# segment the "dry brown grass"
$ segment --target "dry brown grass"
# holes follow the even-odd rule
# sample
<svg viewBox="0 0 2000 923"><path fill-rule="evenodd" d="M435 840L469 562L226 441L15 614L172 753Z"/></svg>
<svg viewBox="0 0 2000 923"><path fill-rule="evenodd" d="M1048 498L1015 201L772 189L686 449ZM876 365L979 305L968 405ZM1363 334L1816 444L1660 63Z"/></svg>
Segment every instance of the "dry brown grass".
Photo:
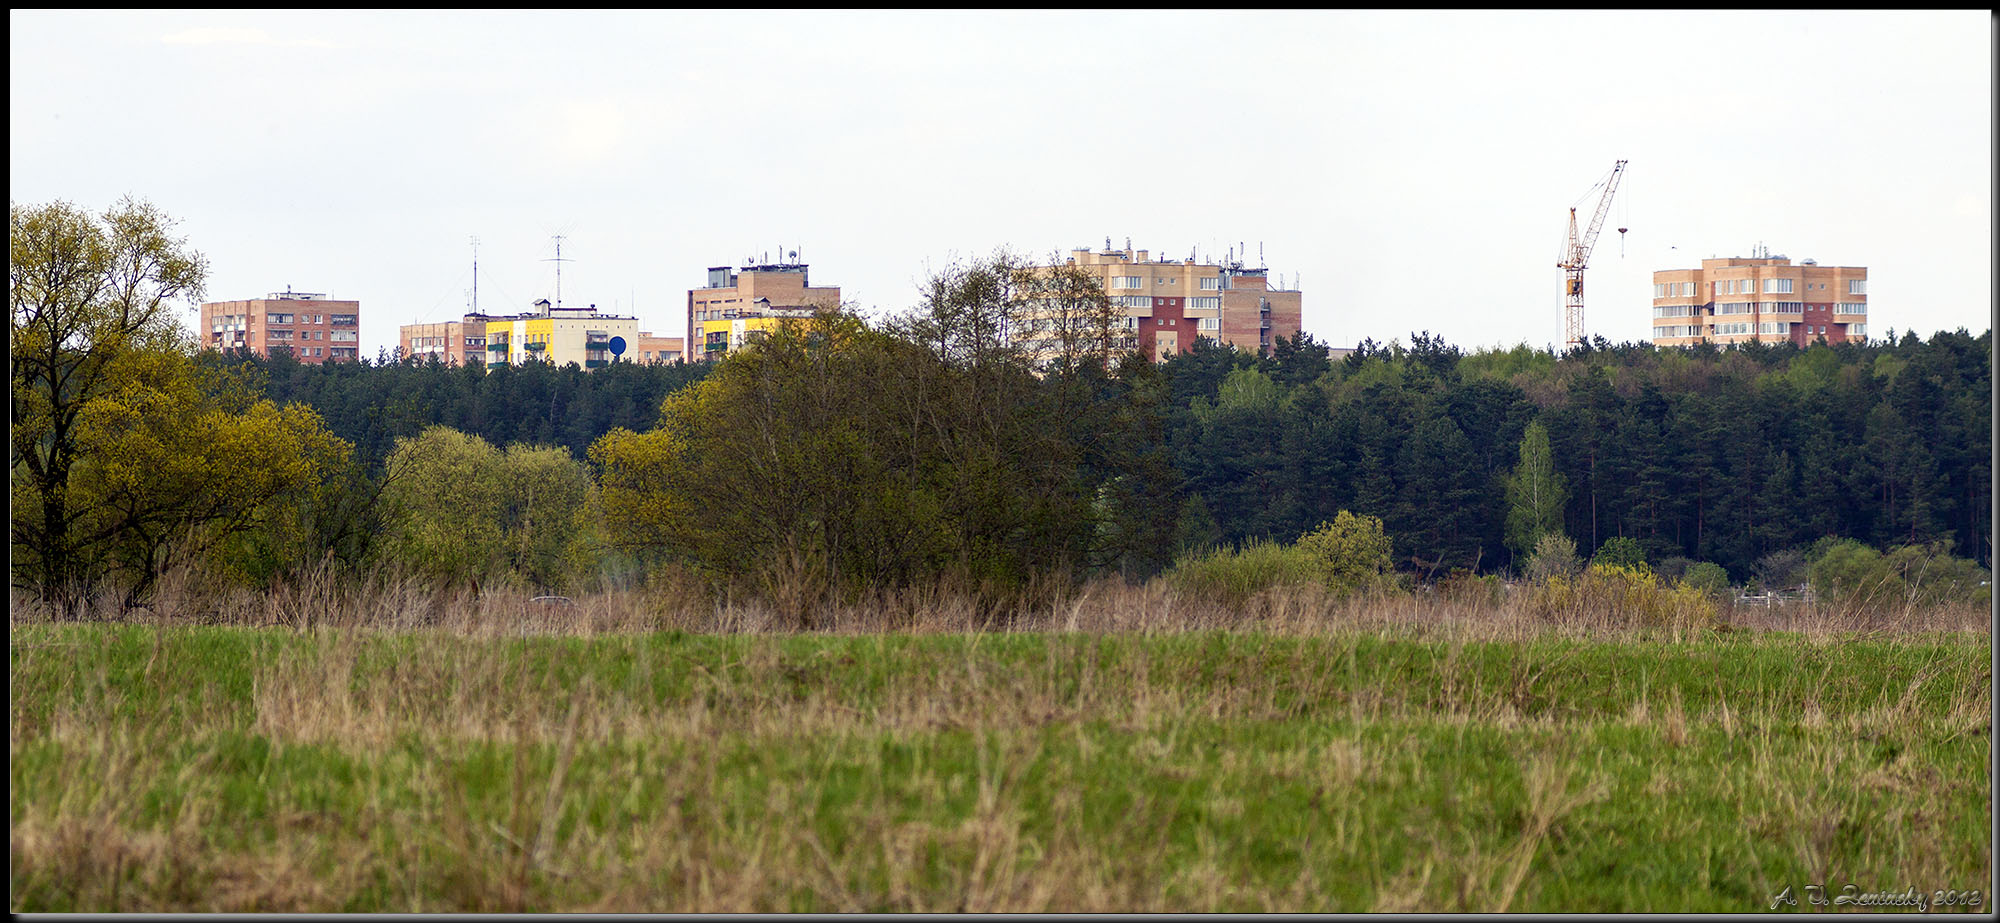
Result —
<svg viewBox="0 0 2000 923"><path fill-rule="evenodd" d="M1158 632L1232 630L1316 634L1351 631L1441 640L1500 641L1547 637L1606 638L1642 633L1687 638L1712 630L1700 624L1648 625L1585 605L1553 613L1533 605L1531 587L1441 586L1434 591L1336 596L1312 586L1283 586L1257 593L1238 606L1183 594L1160 580L1139 584L1104 579L1077 586L1040 585L1006 596L949 584L875 590L850 599L802 577L763 593L712 593L686 578L651 581L645 588L582 594L559 604L531 604L534 592L507 583L478 587L436 587L402 574L382 573L357 582L321 569L263 591L216 585L180 572L167 575L147 607L123 611L115 594L106 594L80 609L77 619L290 628L361 627L394 630L435 629L473 636L504 634L585 636L663 631L734 635L808 630L837 634L1005 632ZM1991 611L1972 604L1908 605L1883 609L1836 603L1790 602L1771 607L1722 603L1714 619L1722 630L1783 631L1824 638L1925 633L1987 632ZM13 592L11 619L18 624L50 621L51 611L30 595Z"/></svg>

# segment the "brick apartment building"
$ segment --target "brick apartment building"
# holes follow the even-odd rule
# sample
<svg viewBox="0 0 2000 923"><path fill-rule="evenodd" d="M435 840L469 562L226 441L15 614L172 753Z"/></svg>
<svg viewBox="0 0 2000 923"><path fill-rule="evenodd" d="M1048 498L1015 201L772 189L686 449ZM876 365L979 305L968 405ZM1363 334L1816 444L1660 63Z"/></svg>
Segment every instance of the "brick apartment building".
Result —
<svg viewBox="0 0 2000 923"><path fill-rule="evenodd" d="M1302 292L1272 287L1265 267L1248 267L1238 258L1219 263L1203 263L1193 260L1153 260L1149 251L1128 248L1072 251L1066 263L1082 267L1097 276L1114 305L1120 309L1128 335L1120 346L1137 349L1155 362L1192 348L1197 337L1206 337L1259 354L1268 353L1275 341L1296 335L1301 330Z"/></svg>
<svg viewBox="0 0 2000 923"><path fill-rule="evenodd" d="M796 262L796 251L792 251L793 261L760 263L733 269L727 266L708 268L707 286L688 291L686 353L689 361L717 359L740 347L753 335L774 328L783 318L809 316L815 309L840 307L842 290L837 286L811 287L806 263Z"/></svg>
<svg viewBox="0 0 2000 923"><path fill-rule="evenodd" d="M240 349L264 356L287 351L303 363L318 364L331 359L359 359L359 301L332 299L323 294L294 292L289 289L258 299L206 303L200 306L200 334L204 347L221 351Z"/></svg>
<svg viewBox="0 0 2000 923"><path fill-rule="evenodd" d="M1867 271L1865 267L1821 266L1809 258L1794 266L1786 256L1758 256L1703 259L1701 268L1658 271L1653 274L1652 341L1656 346L1688 346L1700 343L1789 342L1802 346L1821 340L1834 343L1867 339Z"/></svg>

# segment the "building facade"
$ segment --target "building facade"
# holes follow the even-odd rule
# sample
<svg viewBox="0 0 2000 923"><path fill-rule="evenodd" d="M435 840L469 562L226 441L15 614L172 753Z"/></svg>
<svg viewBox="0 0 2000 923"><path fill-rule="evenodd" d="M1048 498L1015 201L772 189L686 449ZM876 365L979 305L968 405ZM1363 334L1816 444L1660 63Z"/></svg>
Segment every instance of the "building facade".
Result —
<svg viewBox="0 0 2000 923"><path fill-rule="evenodd" d="M742 266L738 269L709 267L706 287L688 291L686 339L684 350L688 361L719 359L760 333L772 330L783 318L810 316L815 310L838 308L842 300L839 286L810 286L807 263L785 262Z"/></svg>
<svg viewBox="0 0 2000 923"><path fill-rule="evenodd" d="M1867 339L1867 271L1865 267L1822 266L1809 259L1794 265L1786 256L1761 256L1703 259L1701 268L1659 271L1653 274L1652 341L1656 346L1688 346L1702 343L1789 342L1802 346L1822 340L1832 344Z"/></svg>
<svg viewBox="0 0 2000 923"><path fill-rule="evenodd" d="M452 364L480 363L489 369L508 364L518 365L529 362L546 362L558 365L574 363L586 369L600 368L614 361L638 361L637 351L642 339L636 318L600 313L594 304L583 307L556 307L545 299L535 302L532 312L511 316L465 315L460 321L406 325L401 328L401 354L405 357L433 356Z"/></svg>
<svg viewBox="0 0 2000 923"><path fill-rule="evenodd" d="M636 329L637 319L596 313L595 305L581 309L553 309L538 301L536 312L507 318L468 313L459 321L402 326L399 357L420 359L433 356L449 366L473 363L490 366L534 359L561 364L574 361L588 370L615 361L654 364L683 361L683 339L662 337Z"/></svg>
<svg viewBox="0 0 2000 923"><path fill-rule="evenodd" d="M317 364L336 359L359 359L359 301L333 299L318 293L288 291L272 293L262 298L201 304L199 330L204 347L221 351L242 349L264 356L287 352L303 363Z"/></svg>
<svg viewBox="0 0 2000 923"><path fill-rule="evenodd" d="M486 315L468 313L461 320L437 323L404 325L400 328L399 357L420 359L434 357L448 365L463 365L469 362L482 364L486 362L485 337Z"/></svg>
<svg viewBox="0 0 2000 923"><path fill-rule="evenodd" d="M1067 262L1096 275L1114 306L1122 312L1124 329L1129 332L1120 348L1135 348L1155 362L1192 349L1197 338L1205 337L1258 354L1268 353L1276 340L1296 335L1302 327L1302 292L1272 287L1265 268L1245 266L1240 260L1204 264L1193 260L1153 260L1148 250L1121 250L1072 250Z"/></svg>

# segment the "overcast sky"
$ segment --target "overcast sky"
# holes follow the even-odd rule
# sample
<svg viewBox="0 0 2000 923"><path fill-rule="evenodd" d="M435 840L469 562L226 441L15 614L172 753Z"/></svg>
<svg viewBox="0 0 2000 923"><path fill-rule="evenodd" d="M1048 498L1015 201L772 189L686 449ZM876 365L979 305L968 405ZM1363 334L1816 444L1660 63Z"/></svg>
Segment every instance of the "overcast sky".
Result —
<svg viewBox="0 0 2000 923"><path fill-rule="evenodd" d="M1630 161L1589 267L1586 332L1620 342L1648 336L1652 272L1753 250L1870 269L1871 333L1988 327L1992 309L1993 22L1988 11L1915 13L907 12L865 13L60 13L10 12L10 200L21 205L64 199L96 211L128 193L164 208L212 263L209 300L252 298L289 287L362 302L364 355L395 344L399 324L454 319L468 308L476 236L480 309L511 314L555 293L554 235L562 235L562 300L639 316L643 330L681 335L687 289L703 284L706 268L798 249L813 277L875 316L908 308L928 271L1003 246L1031 255L1124 243L1164 256L1218 258L1239 244L1304 291L1304 330L1337 347L1429 330L1464 348L1559 344L1563 336L1560 255L1569 209L1594 210L1593 188L1619 158Z"/></svg>

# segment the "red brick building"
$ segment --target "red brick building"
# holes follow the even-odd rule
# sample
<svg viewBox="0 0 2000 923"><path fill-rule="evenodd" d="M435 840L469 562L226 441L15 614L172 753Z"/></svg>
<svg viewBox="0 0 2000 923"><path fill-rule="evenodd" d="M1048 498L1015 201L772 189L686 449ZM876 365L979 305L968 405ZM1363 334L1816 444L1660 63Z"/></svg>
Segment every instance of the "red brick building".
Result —
<svg viewBox="0 0 2000 923"><path fill-rule="evenodd" d="M265 356L287 350L301 362L317 364L333 359L359 359L359 301L330 299L324 294L293 292L288 289L259 299L206 303L201 306L199 335L204 347L221 351L241 349Z"/></svg>

